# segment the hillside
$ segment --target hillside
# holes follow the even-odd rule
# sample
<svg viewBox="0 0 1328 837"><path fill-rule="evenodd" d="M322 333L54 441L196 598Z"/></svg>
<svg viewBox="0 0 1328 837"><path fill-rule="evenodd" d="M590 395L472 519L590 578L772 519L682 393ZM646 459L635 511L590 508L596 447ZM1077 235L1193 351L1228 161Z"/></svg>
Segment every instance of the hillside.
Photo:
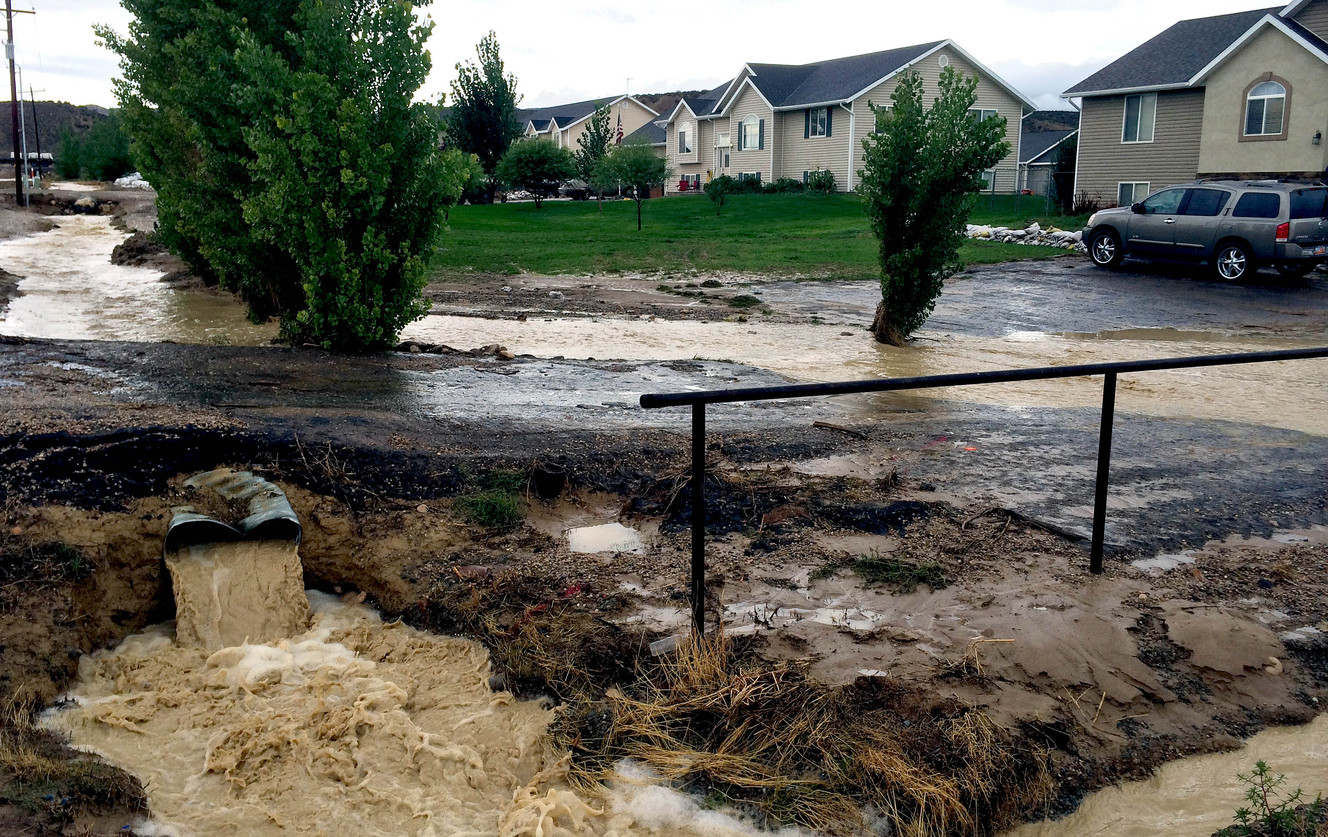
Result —
<svg viewBox="0 0 1328 837"><path fill-rule="evenodd" d="M26 129L28 152L37 152L39 128L41 152L53 153L62 131L68 129L77 134L83 134L94 124L107 118L107 109L95 106L75 106L66 102L40 101L36 101L36 119L34 123L32 102L23 102L23 122ZM9 156L13 147L12 110L8 103L0 104L0 155Z"/></svg>

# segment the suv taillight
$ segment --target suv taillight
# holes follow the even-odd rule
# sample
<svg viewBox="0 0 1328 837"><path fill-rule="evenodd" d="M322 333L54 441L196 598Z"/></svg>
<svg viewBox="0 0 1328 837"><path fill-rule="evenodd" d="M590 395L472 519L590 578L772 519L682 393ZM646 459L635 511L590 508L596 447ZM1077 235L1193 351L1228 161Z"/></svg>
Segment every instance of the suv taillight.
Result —
<svg viewBox="0 0 1328 837"><path fill-rule="evenodd" d="M1290 230L1290 226L1289 222L1285 222L1278 225L1275 232L1275 239L1276 243L1285 243L1289 242Z"/></svg>

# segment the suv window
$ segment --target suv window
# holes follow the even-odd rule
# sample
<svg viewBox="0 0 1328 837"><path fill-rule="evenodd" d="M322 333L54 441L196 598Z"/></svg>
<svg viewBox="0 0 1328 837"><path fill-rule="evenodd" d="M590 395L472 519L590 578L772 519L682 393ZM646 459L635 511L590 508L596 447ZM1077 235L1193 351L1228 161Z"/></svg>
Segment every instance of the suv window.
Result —
<svg viewBox="0 0 1328 837"><path fill-rule="evenodd" d="M1178 214L1186 189L1168 189L1147 198L1142 203L1145 214Z"/></svg>
<svg viewBox="0 0 1328 837"><path fill-rule="evenodd" d="M1183 213L1188 216L1203 216L1208 217L1217 216L1225 206L1229 199L1230 193L1215 189L1192 189L1189 200Z"/></svg>
<svg viewBox="0 0 1328 837"><path fill-rule="evenodd" d="M1232 213L1232 217L1257 218L1277 218L1280 211L1280 194L1268 192L1248 192L1240 197L1235 208Z"/></svg>
<svg viewBox="0 0 1328 837"><path fill-rule="evenodd" d="M1318 188L1291 191L1290 214L1290 219L1324 218L1328 216L1328 189Z"/></svg>

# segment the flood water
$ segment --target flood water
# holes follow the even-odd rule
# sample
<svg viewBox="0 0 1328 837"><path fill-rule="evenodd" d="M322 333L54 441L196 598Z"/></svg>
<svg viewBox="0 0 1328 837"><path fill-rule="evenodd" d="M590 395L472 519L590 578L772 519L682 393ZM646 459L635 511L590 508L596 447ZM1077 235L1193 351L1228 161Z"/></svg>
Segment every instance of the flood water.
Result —
<svg viewBox="0 0 1328 837"><path fill-rule="evenodd" d="M544 701L517 701L509 693L491 691L489 654L475 642L427 634L380 618L371 608L290 586L301 566L292 544L263 542L189 547L169 557L180 619L127 638L119 647L83 657L70 703L45 715L46 725L141 779L148 794L152 821L135 824L136 833L182 837L309 835L528 837L567 835L682 837L755 834L751 828L722 812L702 810L697 800L656 784L640 769L624 763L613 785L599 794L577 794L567 780L567 763L546 734L554 712ZM204 647L210 640L234 635L217 631L218 616L250 617L259 624L247 636L280 625L308 625L271 641Z"/></svg>
<svg viewBox="0 0 1328 837"><path fill-rule="evenodd" d="M1309 802L1321 793L1328 797L1328 715L1321 715L1306 727L1270 729L1251 738L1241 750L1229 753L1183 759L1165 764L1152 778L1106 789L1090 795L1073 815L1058 821L1028 825L1007 833L1007 837L1088 837L1093 834L1121 837L1205 837L1230 824L1236 809L1248 805L1243 796L1247 785L1239 781L1238 774L1248 774L1259 760L1265 761L1273 772L1287 775L1286 789L1302 788Z"/></svg>
<svg viewBox="0 0 1328 837"><path fill-rule="evenodd" d="M878 344L863 330L837 325L561 318L518 320L432 315L406 328L404 337L464 347L501 343L514 353L582 359L726 360L767 369L800 381L826 381L913 376L1307 347L1318 343L1296 340L1146 329L1102 335L1019 332L999 337L923 334L905 349ZM1120 411L1167 417L1233 420L1328 435L1328 376L1323 376L1321 360L1122 375L1118 385L1117 406ZM1040 381L883 395L858 400L866 410L924 406L928 397L1016 407L1088 407L1100 405L1102 381L1100 377Z"/></svg>
<svg viewBox="0 0 1328 837"><path fill-rule="evenodd" d="M109 216L58 216L58 230L0 242L0 267L24 278L18 286L22 294L11 301L7 312L0 312L0 334L40 338L118 340L238 345L263 345L277 334L274 325L255 326L247 320L245 309L231 294L197 289L173 288L161 282L162 272L144 267L119 266L110 264L111 251L128 236L112 227Z"/></svg>

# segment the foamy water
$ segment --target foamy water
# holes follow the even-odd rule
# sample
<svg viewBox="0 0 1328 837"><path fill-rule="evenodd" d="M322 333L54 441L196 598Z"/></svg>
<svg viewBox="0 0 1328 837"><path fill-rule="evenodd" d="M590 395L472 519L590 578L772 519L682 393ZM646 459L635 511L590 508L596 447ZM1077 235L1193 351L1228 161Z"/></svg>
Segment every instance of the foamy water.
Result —
<svg viewBox="0 0 1328 837"><path fill-rule="evenodd" d="M44 724L138 777L147 789L152 820L134 825L138 833L179 837L314 835L515 837L753 835L754 829L724 812L703 809L697 800L659 784L646 770L625 763L613 784L598 795L579 795L567 781L568 758L554 749L546 732L554 712L545 701L516 701L511 694L489 689L489 654L475 642L427 634L397 623L385 623L374 610L311 591L288 596L291 567L299 567L293 546L274 543L192 547L170 557L178 598L208 605L183 607L180 628L167 623L126 639L118 648L83 657L69 706L47 713ZM249 637L312 616L309 628L266 643L246 642L209 651L201 644L237 631ZM263 625L222 624L245 614Z"/></svg>

